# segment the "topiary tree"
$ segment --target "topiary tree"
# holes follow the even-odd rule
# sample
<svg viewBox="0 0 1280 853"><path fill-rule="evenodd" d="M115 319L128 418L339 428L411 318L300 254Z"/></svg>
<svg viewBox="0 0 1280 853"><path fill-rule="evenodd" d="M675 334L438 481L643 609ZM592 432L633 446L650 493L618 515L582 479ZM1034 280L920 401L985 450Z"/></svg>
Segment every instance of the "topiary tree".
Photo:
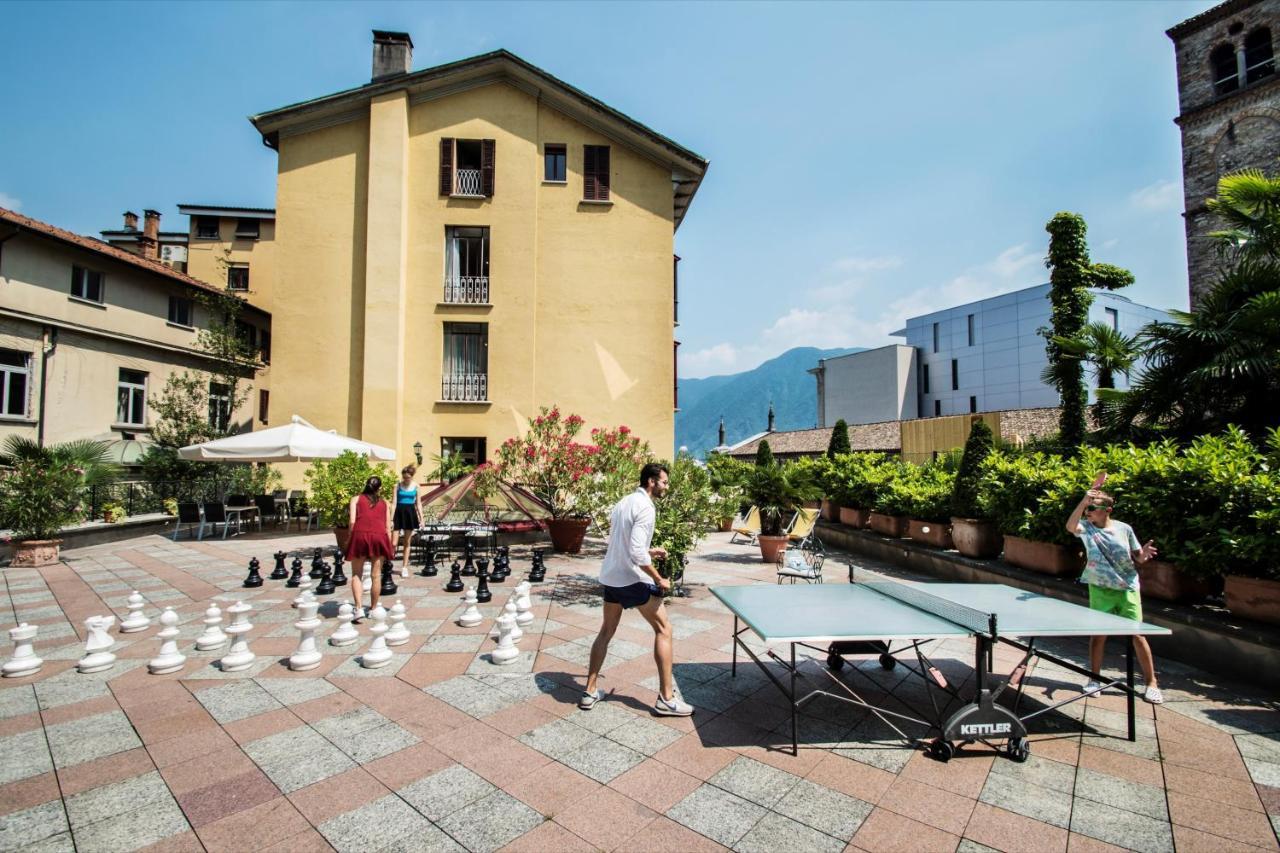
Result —
<svg viewBox="0 0 1280 853"><path fill-rule="evenodd" d="M1080 358L1066 351L1060 341L1078 340L1085 327L1092 298L1089 288L1115 290L1132 284L1134 279L1129 271L1112 265L1090 262L1087 244L1087 227L1081 215L1060 211L1045 225L1050 237L1046 266L1050 269L1051 330L1047 332L1048 341L1046 348L1049 363L1045 375L1059 392L1061 402L1060 439L1066 453L1075 453L1085 439L1087 395Z"/></svg>
<svg viewBox="0 0 1280 853"><path fill-rule="evenodd" d="M848 431L848 425L844 419L840 419L834 424L827 451L827 458L834 459L837 454L846 454L851 452L851 448Z"/></svg>
<svg viewBox="0 0 1280 853"><path fill-rule="evenodd" d="M994 445L993 433L987 423L980 418L975 418L966 441L951 497L951 515L958 518L981 518L981 510L979 504L979 485L981 481L983 464L991 453Z"/></svg>
<svg viewBox="0 0 1280 853"><path fill-rule="evenodd" d="M767 440L762 440L757 448L755 464L760 467L766 467L775 465L775 461L770 447Z"/></svg>

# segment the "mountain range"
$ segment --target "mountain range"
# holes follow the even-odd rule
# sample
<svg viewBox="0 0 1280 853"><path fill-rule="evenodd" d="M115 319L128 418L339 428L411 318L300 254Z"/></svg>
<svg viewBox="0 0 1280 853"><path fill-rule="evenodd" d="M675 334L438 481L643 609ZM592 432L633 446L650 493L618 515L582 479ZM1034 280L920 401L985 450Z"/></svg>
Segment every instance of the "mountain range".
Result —
<svg viewBox="0 0 1280 853"><path fill-rule="evenodd" d="M796 347L745 372L694 379L678 379L680 409L675 418L675 446L686 447L695 458L703 458L706 452L717 445L720 417L724 418L727 444L732 445L766 430L768 407L773 402L775 414L775 429L780 431L815 427L817 416L816 379L805 371L817 366L818 360L861 351L866 348L819 349L812 347Z"/></svg>

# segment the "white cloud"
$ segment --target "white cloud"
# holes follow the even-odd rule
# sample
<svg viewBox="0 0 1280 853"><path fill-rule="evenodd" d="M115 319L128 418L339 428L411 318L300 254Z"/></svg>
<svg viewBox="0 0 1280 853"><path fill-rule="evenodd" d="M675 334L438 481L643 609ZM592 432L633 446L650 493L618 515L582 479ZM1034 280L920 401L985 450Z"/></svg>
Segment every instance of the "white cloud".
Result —
<svg viewBox="0 0 1280 853"><path fill-rule="evenodd" d="M21 200L4 192L0 192L0 207L6 208L15 211L20 210L22 204Z"/></svg>
<svg viewBox="0 0 1280 853"><path fill-rule="evenodd" d="M1183 201L1182 189L1178 182L1170 180L1159 180L1154 183L1133 192L1129 198L1131 204L1139 209L1151 212L1162 212L1178 210L1181 206Z"/></svg>
<svg viewBox="0 0 1280 853"><path fill-rule="evenodd" d="M837 272L863 274L897 268L902 264L901 258L893 256L875 256L871 257L851 256L838 259L832 263L831 268Z"/></svg>

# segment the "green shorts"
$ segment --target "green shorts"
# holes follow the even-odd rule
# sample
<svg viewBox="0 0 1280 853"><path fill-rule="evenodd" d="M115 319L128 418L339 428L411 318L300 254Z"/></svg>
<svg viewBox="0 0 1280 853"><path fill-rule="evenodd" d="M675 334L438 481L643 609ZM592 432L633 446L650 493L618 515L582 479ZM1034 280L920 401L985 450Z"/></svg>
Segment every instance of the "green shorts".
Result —
<svg viewBox="0 0 1280 853"><path fill-rule="evenodd" d="M1142 604L1139 590L1122 590L1097 586L1089 584L1089 604L1091 609L1105 613L1113 614L1138 621L1142 621Z"/></svg>

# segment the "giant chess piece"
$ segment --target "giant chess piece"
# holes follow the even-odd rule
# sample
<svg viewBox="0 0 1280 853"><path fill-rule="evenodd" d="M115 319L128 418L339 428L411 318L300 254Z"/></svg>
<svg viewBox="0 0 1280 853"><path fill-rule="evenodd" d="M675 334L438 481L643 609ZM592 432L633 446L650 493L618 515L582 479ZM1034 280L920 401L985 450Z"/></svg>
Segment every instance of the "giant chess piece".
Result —
<svg viewBox="0 0 1280 853"><path fill-rule="evenodd" d="M288 571L285 565L285 561L287 557L287 552L283 551L278 551L273 555L275 560L275 565L272 572L268 578L275 580L286 579L288 576Z"/></svg>
<svg viewBox="0 0 1280 853"><path fill-rule="evenodd" d="M387 611L380 605L369 614L374 623L369 630L375 637L369 648L360 658L361 666L365 668L377 668L385 665L390 661L392 654L386 643L385 635L388 629L387 622Z"/></svg>
<svg viewBox="0 0 1280 853"><path fill-rule="evenodd" d="M532 610L532 604L530 596L531 585L527 580L516 586L516 593L515 602L517 610L516 623L520 626L527 626L535 620Z"/></svg>
<svg viewBox="0 0 1280 853"><path fill-rule="evenodd" d="M515 662L519 655L519 651L512 637L512 629L515 623L504 615L498 619L499 635L498 647L494 649L490 656L492 664L507 665Z"/></svg>
<svg viewBox="0 0 1280 853"><path fill-rule="evenodd" d="M322 575L322 568L323 560L321 548L316 548L310 566L309 577L313 580L318 580Z"/></svg>
<svg viewBox="0 0 1280 853"><path fill-rule="evenodd" d="M398 598L389 613L389 619L393 623L385 636L386 642L389 646L397 646L406 644L411 637L410 631L405 624L406 616L406 608Z"/></svg>
<svg viewBox="0 0 1280 853"><path fill-rule="evenodd" d="M306 602L315 599L311 589L311 581L309 575L304 574L299 580L299 594L292 603L292 607L296 609Z"/></svg>
<svg viewBox="0 0 1280 853"><path fill-rule="evenodd" d="M340 549L335 555L334 569L332 579L335 588L346 585L349 581L344 571L344 555Z"/></svg>
<svg viewBox="0 0 1280 853"><path fill-rule="evenodd" d="M221 609L215 604L211 604L206 611L203 622L206 627L199 637L195 640L195 648L199 651L210 651L221 647L226 641L226 635L220 627L222 620Z"/></svg>
<svg viewBox="0 0 1280 853"><path fill-rule="evenodd" d="M359 632L351 621L354 615L354 608L351 602L344 602L339 606L338 617L341 624L330 636L328 642L334 646L344 646L354 644L359 638Z"/></svg>
<svg viewBox="0 0 1280 853"><path fill-rule="evenodd" d="M252 664L256 656L249 648L246 634L253 628L247 619L252 607L248 602L238 601L231 605L227 611L232 617L232 621L225 630L233 638L229 651L219 660L219 667L222 672L233 672L245 670Z"/></svg>
<svg viewBox="0 0 1280 853"><path fill-rule="evenodd" d="M425 560L423 569L421 575L425 577L433 577L438 575L438 568L435 559L435 552L431 546L427 544L425 554Z"/></svg>
<svg viewBox="0 0 1280 853"><path fill-rule="evenodd" d="M459 617L458 624L463 627L475 627L481 624L483 617L477 606L477 599L475 589L468 587L464 601L466 606L463 612Z"/></svg>
<svg viewBox="0 0 1280 853"><path fill-rule="evenodd" d="M110 650L116 642L109 636L108 631L115 622L115 616L90 616L84 623L87 630L85 649L86 655L77 662L77 671L81 673L92 673L107 670L116 662L116 656Z"/></svg>
<svg viewBox="0 0 1280 853"><path fill-rule="evenodd" d="M9 638L15 645L13 656L0 667L0 673L6 678L27 676L37 673L43 664L43 660L34 654L33 645L39 626L23 622L9 630Z"/></svg>
<svg viewBox="0 0 1280 853"><path fill-rule="evenodd" d="M522 638L524 633L517 621L517 607L513 596L504 606L500 619L504 618L509 620L511 624L511 637L514 642L518 642Z"/></svg>
<svg viewBox="0 0 1280 853"><path fill-rule="evenodd" d="M288 658L288 665L291 671L309 670L318 666L322 658L322 654L317 647L315 637L316 630L320 627L321 621L317 616L319 602L309 601L299 607L300 619L294 624L301 634L298 649Z"/></svg>
<svg viewBox="0 0 1280 853"><path fill-rule="evenodd" d="M390 561L384 561L381 570L381 575L380 596L391 596L397 593L398 587L394 580L393 571Z"/></svg>
<svg viewBox="0 0 1280 853"><path fill-rule="evenodd" d="M367 594L371 593L373 580L372 575L372 563L366 560L362 565L362 591Z"/></svg>
<svg viewBox="0 0 1280 853"><path fill-rule="evenodd" d="M258 559L255 557L250 560L248 568L248 575L241 586L247 588L255 588L263 586L263 580L260 574L260 564Z"/></svg>
<svg viewBox="0 0 1280 853"><path fill-rule="evenodd" d="M166 608L159 618L162 627L156 636L162 640L158 655L147 663L148 671L152 674L168 674L180 671L186 663L186 657L177 651L177 638L180 632L177 627L178 617L173 608Z"/></svg>
<svg viewBox="0 0 1280 853"><path fill-rule="evenodd" d="M127 616L120 624L120 633L131 633L145 630L150 624L150 619L142 613L145 606L144 598L135 589L128 598L127 605L129 612Z"/></svg>
<svg viewBox="0 0 1280 853"><path fill-rule="evenodd" d="M479 561L480 570L478 574L478 586L476 590L478 601L482 603L488 603L492 598L492 594L488 586L489 577L487 571L488 561L483 559Z"/></svg>
<svg viewBox="0 0 1280 853"><path fill-rule="evenodd" d="M469 538L464 539L464 562L462 572L462 576L474 576L477 574L474 562L474 542Z"/></svg>
<svg viewBox="0 0 1280 853"><path fill-rule="evenodd" d="M332 568L326 560L322 565L322 576L315 590L315 595L322 595L326 596L334 593L335 589L335 584L332 573Z"/></svg>
<svg viewBox="0 0 1280 853"><path fill-rule="evenodd" d="M500 576L503 581L510 575L509 550L507 546L500 546L496 551L494 559L494 568L492 574L492 578L496 578Z"/></svg>
<svg viewBox="0 0 1280 853"><path fill-rule="evenodd" d="M481 558L476 562L482 567L481 571L488 577L490 583L502 583L506 578L497 570L490 572L489 569L491 564L489 560L485 558Z"/></svg>
<svg viewBox="0 0 1280 853"><path fill-rule="evenodd" d="M536 549L532 551L532 566L527 579L532 582L541 582L545 580L545 575L544 554L542 550Z"/></svg>
<svg viewBox="0 0 1280 853"><path fill-rule="evenodd" d="M301 582L303 564L300 558L295 557L291 565L292 573L286 582L285 586L289 588L298 588Z"/></svg>
<svg viewBox="0 0 1280 853"><path fill-rule="evenodd" d="M460 566L459 562L455 560L452 564L451 569L451 576L444 588L446 592L458 592L463 590L464 585L460 577Z"/></svg>

